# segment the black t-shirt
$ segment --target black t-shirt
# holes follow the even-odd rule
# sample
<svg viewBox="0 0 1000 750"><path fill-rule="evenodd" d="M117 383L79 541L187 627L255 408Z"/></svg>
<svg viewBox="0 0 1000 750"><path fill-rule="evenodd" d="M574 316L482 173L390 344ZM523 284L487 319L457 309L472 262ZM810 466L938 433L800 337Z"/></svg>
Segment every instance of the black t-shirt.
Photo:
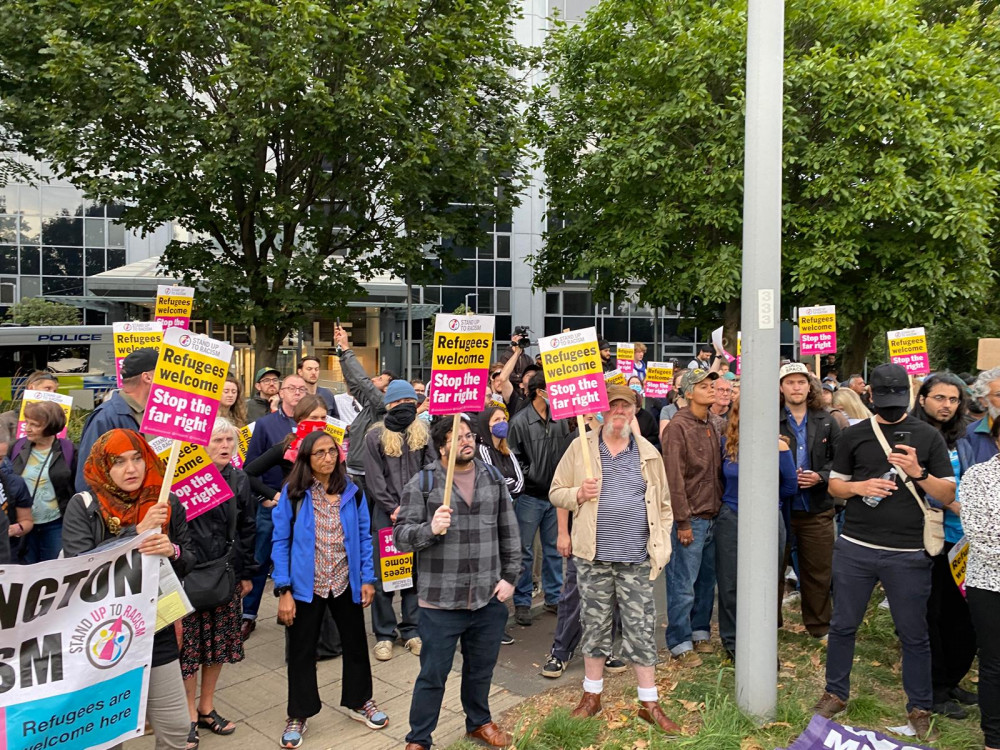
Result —
<svg viewBox="0 0 1000 750"><path fill-rule="evenodd" d="M843 535L868 544L897 549L923 549L923 512L910 491L904 485L901 477L897 477L897 489L874 508L868 507L857 494L847 500ZM842 435L834 457L831 476L852 481L861 481L880 477L889 471L891 467L869 421L865 420L848 428ZM930 425L909 416L896 424L879 425L890 447L894 445L893 435L898 432L910 432L910 445L915 448L920 466L926 468L930 475L941 478L954 476L949 455L943 435ZM915 481L914 486L922 498L925 494Z"/></svg>

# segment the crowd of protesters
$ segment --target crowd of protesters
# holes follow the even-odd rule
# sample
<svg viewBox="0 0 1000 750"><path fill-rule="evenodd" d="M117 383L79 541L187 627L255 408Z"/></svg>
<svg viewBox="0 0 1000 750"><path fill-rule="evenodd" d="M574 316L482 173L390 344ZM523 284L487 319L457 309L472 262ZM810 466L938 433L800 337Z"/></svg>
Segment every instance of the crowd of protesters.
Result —
<svg viewBox="0 0 1000 750"><path fill-rule="evenodd" d="M320 360L305 356L293 374L262 366L247 398L237 377L227 378L208 452L234 497L189 522L176 498L157 506L165 467L138 432L151 386L156 350L134 351L121 364L122 386L87 418L78 447L58 434L67 426L63 409L47 401L25 405L23 438L15 439L16 412L0 414L1 559L27 564L87 553L109 537L159 529L140 546L141 553L166 557L182 578L199 563L227 559L234 585L155 638L147 712L159 748L195 749L202 730L229 736L238 726L215 709L214 692L223 665L242 661L270 577L286 634L288 717L278 745L297 749L320 706L316 659L343 656L342 704L350 716L376 731L390 722L374 696L370 657L388 662L401 650L421 659L410 708L406 750L430 750L457 644L465 654L460 695L468 736L491 747L508 747L512 738L495 723L488 703L499 648L514 641L507 602L522 638L545 612L557 616L556 632L541 674L557 680L579 651L584 665L583 693L571 716L587 718L600 712L604 674L635 670L639 717L670 735L681 730L663 711L656 688L656 581L666 588L668 657L680 668L697 667L716 648L711 625L716 602L720 653L732 661L741 647L736 629L740 416L739 379L722 353L707 345L676 375L666 399L645 396L645 345L635 344L635 371L625 385L608 385L609 410L586 418L584 435L573 420L553 420L544 374L517 334L491 371L486 409L458 420L430 418L425 383L400 379L388 369L370 376L355 355L347 331L334 331L347 394L319 386ZM907 721L920 740L931 741L942 717L961 721L978 702L987 750L1000 749L1000 648L986 635L1000 614L1000 367L972 377L935 372L915 386L901 366L889 364L840 380L830 361L822 373L786 360L775 385L779 487L773 508L779 536L780 601L798 603L806 632L826 648L826 685L814 711L829 718L847 708L857 632L876 586L882 589L900 641ZM399 617L379 578L378 530L388 528L399 551L416 553L412 587L399 592ZM931 557L924 548L925 503L944 512L944 549ZM953 578L948 552L969 542L965 588ZM329 416L350 424L344 444L313 427ZM233 465L240 427L254 423L242 470ZM57 376L39 371L26 379L25 388L56 391ZM453 443L455 468L450 507L441 502ZM978 695L962 686L979 654ZM606 373L617 367L607 341L598 346ZM367 607L376 641L369 656L364 616Z"/></svg>

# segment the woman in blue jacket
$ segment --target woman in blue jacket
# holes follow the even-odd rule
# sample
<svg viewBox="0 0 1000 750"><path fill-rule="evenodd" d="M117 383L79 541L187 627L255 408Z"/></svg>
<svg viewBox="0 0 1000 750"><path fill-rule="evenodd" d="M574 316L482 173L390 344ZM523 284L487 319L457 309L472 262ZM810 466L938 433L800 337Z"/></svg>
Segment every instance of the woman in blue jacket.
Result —
<svg viewBox="0 0 1000 750"><path fill-rule="evenodd" d="M324 432L318 431L304 437L273 514L273 576L275 594L279 596L278 621L290 628L290 646L288 658L288 718L280 747L297 748L302 744L308 718L320 712L321 706L316 674L316 652L324 610L328 608L341 634L343 646L342 704L352 717L374 730L386 727L389 719L372 700L372 682L363 609L371 604L375 592L370 519L366 501L359 487L348 479L335 440Z"/></svg>
<svg viewBox="0 0 1000 750"><path fill-rule="evenodd" d="M739 444L740 403L737 399L732 406L724 435L721 440L724 487L723 502L715 525L716 553L716 568L719 603L718 613L720 637L728 657L734 659L736 644L737 558L739 487L739 466L738 462ZM779 460L779 497L783 498L795 494L798 488L795 461L787 443L780 435L778 440ZM785 544L785 527L778 512L774 515L779 529L779 568Z"/></svg>

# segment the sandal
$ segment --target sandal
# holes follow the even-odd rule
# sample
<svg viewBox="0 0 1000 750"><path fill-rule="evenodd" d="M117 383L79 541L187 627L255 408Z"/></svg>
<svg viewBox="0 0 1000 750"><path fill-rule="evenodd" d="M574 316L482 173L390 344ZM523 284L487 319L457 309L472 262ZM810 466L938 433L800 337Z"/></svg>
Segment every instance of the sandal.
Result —
<svg viewBox="0 0 1000 750"><path fill-rule="evenodd" d="M198 717L198 726L209 729L215 734L224 736L229 735L236 731L236 725L218 714L218 712L214 709L207 714L202 714L199 710Z"/></svg>
<svg viewBox="0 0 1000 750"><path fill-rule="evenodd" d="M187 739L186 750L197 750L200 740L197 727L198 727L197 722L193 721L190 724L189 733Z"/></svg>

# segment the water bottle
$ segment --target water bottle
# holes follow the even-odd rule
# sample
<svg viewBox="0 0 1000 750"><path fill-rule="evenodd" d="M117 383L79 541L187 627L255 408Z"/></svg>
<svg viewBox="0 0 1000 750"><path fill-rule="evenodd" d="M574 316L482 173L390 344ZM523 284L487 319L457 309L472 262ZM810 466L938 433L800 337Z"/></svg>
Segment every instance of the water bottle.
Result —
<svg viewBox="0 0 1000 750"><path fill-rule="evenodd" d="M870 507L874 508L877 507L884 498L876 496L870 495L862 497L862 501ZM883 480L895 482L898 473L894 467L880 477Z"/></svg>

